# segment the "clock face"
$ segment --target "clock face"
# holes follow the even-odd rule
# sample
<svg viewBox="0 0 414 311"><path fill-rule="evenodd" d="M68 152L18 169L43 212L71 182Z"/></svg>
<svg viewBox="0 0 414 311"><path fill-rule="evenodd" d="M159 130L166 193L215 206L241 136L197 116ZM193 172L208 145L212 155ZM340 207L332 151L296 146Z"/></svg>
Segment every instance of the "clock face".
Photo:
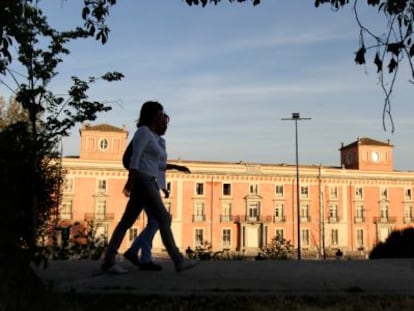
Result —
<svg viewBox="0 0 414 311"><path fill-rule="evenodd" d="M378 162L379 160L379 153L377 152L372 152L371 154L371 158L373 162Z"/></svg>
<svg viewBox="0 0 414 311"><path fill-rule="evenodd" d="M107 139L106 138L102 138L99 142L99 146L101 150L105 150L107 149L109 144Z"/></svg>

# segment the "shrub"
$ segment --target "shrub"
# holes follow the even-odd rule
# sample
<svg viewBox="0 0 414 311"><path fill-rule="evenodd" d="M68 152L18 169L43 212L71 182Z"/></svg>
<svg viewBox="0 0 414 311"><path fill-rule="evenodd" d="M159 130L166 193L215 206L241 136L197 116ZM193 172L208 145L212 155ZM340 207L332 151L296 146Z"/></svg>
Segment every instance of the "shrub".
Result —
<svg viewBox="0 0 414 311"><path fill-rule="evenodd" d="M410 258L414 257L414 228L410 227L402 230L396 230L391 233L388 237L385 242L379 242L372 250L369 255L369 259L390 258Z"/></svg>
<svg viewBox="0 0 414 311"><path fill-rule="evenodd" d="M290 241L289 241L285 239L279 235L278 235L274 237L269 245L263 249L262 253L259 253L257 257L256 258L257 260L264 259L288 259L292 258L294 254L294 250L293 246Z"/></svg>

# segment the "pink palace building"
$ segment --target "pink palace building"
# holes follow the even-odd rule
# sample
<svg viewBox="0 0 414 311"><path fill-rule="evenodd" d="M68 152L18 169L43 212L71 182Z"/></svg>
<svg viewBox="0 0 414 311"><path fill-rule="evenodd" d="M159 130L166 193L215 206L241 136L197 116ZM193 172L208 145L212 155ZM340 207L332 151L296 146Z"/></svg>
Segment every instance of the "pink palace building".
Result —
<svg viewBox="0 0 414 311"><path fill-rule="evenodd" d="M368 138L359 138L351 144L340 146L340 166L304 165L299 167L299 184L300 208L296 204L296 165L236 162L238 163L182 160L170 160L169 162L187 166L193 174L186 174L176 171L167 171L168 186L171 194L164 202L172 217L172 227L177 244L183 251L188 247L194 248L208 242L214 251L228 250L232 252L243 252L255 254L279 235L290 241L297 249L298 241L298 218L300 222L300 244L302 254L315 258L334 253L339 247L346 256L365 256L379 241L384 241L392 230L414 226L413 207L414 172L394 171L393 166L393 145ZM61 162L66 173L59 216L61 226L69 226L77 222L81 223L93 220L100 233L110 236L123 213L127 200L122 191L128 172L122 167L121 159L127 143L128 133L126 129L103 124L93 126L84 124L80 130L80 153L78 157L64 157ZM143 213L126 235L120 250L124 251L146 224L146 217ZM163 246L158 233L154 240L154 251L163 251Z"/></svg>

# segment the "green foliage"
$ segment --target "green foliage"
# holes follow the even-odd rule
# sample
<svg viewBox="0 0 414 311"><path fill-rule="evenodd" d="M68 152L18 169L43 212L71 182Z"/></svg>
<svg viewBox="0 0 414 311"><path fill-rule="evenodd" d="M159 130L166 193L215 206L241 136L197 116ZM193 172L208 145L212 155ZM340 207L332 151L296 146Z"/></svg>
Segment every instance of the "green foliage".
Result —
<svg viewBox="0 0 414 311"><path fill-rule="evenodd" d="M396 230L391 233L388 237L385 242L379 242L371 251L369 255L369 259L390 258L414 258L414 228L410 227L402 230Z"/></svg>
<svg viewBox="0 0 414 311"><path fill-rule="evenodd" d="M208 3L208 2L212 3L216 5L222 1L220 0L185 0L186 3L191 6L192 5L196 5L194 6L200 5L203 7L205 7ZM228 0L230 3L237 2L241 3L246 1L248 0ZM251 0L251 1L255 6L259 4L260 4L261 0Z"/></svg>
<svg viewBox="0 0 414 311"><path fill-rule="evenodd" d="M207 260L205 261L212 260L246 260L247 258L244 251L242 252L231 252L228 250L217 251L213 252L211 244L207 240L201 246L197 246L193 251L189 246L186 250L187 255L190 259Z"/></svg>
<svg viewBox="0 0 414 311"><path fill-rule="evenodd" d="M62 174L58 157L57 147L61 136L66 136L76 123L95 119L98 113L110 110L110 106L96 101L90 100L87 93L91 85L101 79L109 82L121 80L123 75L117 72L105 74L85 80L73 76L66 95L55 95L50 89L50 82L56 77L58 65L63 62L63 57L71 52L67 47L74 40L94 38L103 43L107 42L109 30L105 23L111 6L115 4L117 0L106 0L84 1L84 7L81 13L85 24L71 30L59 31L51 26L40 7L41 1L35 0L2 0L0 6L0 78L0 82L13 92L14 97L28 119L6 120L0 128L0 178L0 205L4 216L0 218L0 258L20 258L6 263L0 262L3 283L17 285L0 291L0 297L14 297L14 290L31 293L31 286L36 282L28 282L28 274L24 271L30 271L30 262L40 263L46 261L45 254L41 238L47 230L51 214L59 205L59 188L62 183ZM2 270L11 264L18 265L14 275ZM79 245L78 249L81 256L88 256L91 250L85 250ZM13 310L15 306L9 305L8 309ZM33 302L28 298L27 303ZM11 68L17 66L18 70Z"/></svg>
<svg viewBox="0 0 414 311"><path fill-rule="evenodd" d="M60 167L58 162L51 161L53 154L53 142L37 137L37 140L33 141L33 135L27 123L19 122L3 128L0 132L0 145L8 147L0 149L0 183L2 214L0 218L1 242L1 252L5 251L13 253L20 249L33 254L37 251L37 241L38 233L44 223L48 220L51 207L57 206L58 199L55 195L60 177Z"/></svg>
<svg viewBox="0 0 414 311"><path fill-rule="evenodd" d="M290 241L289 241L285 239L279 235L278 235L273 238L271 242L268 246L264 248L262 253L258 255L259 256L255 259L271 259L275 260L275 259L279 260L284 259L289 259L293 258L294 254L294 248Z"/></svg>
<svg viewBox="0 0 414 311"><path fill-rule="evenodd" d="M366 64L368 53L371 52L371 57L376 68L385 98L383 113L383 126L386 130L385 117L388 116L391 123L391 128L394 132L394 126L391 111L391 103L390 98L399 69L401 64L405 61L408 66L411 76L409 81L414 84L414 69L412 58L414 55L414 35L413 31L414 15L414 6L412 1L404 0L369 0L363 1L353 0L353 9L356 20L360 29L359 47L355 54L355 63L359 65ZM366 5L374 7L384 18L384 31L377 33L364 24L363 16L359 15L361 2L366 2ZM315 6L318 7L323 4L329 4L333 10L338 10L351 2L348 0L315 0Z"/></svg>
<svg viewBox="0 0 414 311"><path fill-rule="evenodd" d="M5 83L6 80L0 79L10 90L14 90L15 99L26 118L25 122L14 123L20 120L5 120L0 130L2 145L11 147L2 149L0 156L0 168L4 185L1 189L2 206L8 216L6 221L5 240L9 248L29 250L32 254L38 253L36 243L40 227L42 231L52 209L57 207L60 198L56 195L61 184L62 174L58 163L52 160L58 158L57 143L61 136L68 135L70 130L76 123L95 119L98 112L110 111L111 107L99 102L89 100L87 93L91 84L99 80L116 81L122 79L123 75L117 72L105 74L99 77L91 77L86 81L74 76L66 96L55 96L48 88L51 81L57 74L57 66L63 61L62 57L70 53L66 47L71 41L91 37L106 42L109 31L104 21L109 12L109 7L115 4L115 0L85 1L82 15L86 25L67 31L58 31L49 25L46 17L38 6L38 1L31 0L13 1L6 0L1 3L0 19L0 75L7 77L16 84L15 88ZM16 63L20 64L19 75L17 76L11 66ZM8 248L2 248L0 252L8 252ZM10 53L12 46L16 54ZM13 200L11 194L18 198Z"/></svg>
<svg viewBox="0 0 414 311"><path fill-rule="evenodd" d="M0 97L0 130L8 126L9 125L17 123L22 121L27 122L28 120L28 115L27 113L17 101L11 98L7 104L4 99Z"/></svg>
<svg viewBox="0 0 414 311"><path fill-rule="evenodd" d="M107 246L107 237L103 234L97 234L97 225L93 221L89 221L86 227L79 229L73 237L69 237L69 233L70 227L66 228L56 228L53 237L53 244L48 251L50 254L52 259L66 260L70 259L87 260L85 259L96 260L100 260ZM57 231L61 232L61 241L59 244L56 235ZM75 223L75 225L79 225L79 223Z"/></svg>
<svg viewBox="0 0 414 311"><path fill-rule="evenodd" d="M34 305L37 299L42 299L42 284L31 269L29 263L32 262L38 265L42 263L46 265L43 249L38 243L38 238L50 216L51 208L57 205L56 187L60 178L60 168L59 163L54 163L51 159L53 143L38 135L35 141L30 126L25 122L19 122L7 126L0 130L0 157L0 203L2 214L0 218L0 277L4 286L0 286L0 300L6 310L24 310L21 304L30 302Z"/></svg>

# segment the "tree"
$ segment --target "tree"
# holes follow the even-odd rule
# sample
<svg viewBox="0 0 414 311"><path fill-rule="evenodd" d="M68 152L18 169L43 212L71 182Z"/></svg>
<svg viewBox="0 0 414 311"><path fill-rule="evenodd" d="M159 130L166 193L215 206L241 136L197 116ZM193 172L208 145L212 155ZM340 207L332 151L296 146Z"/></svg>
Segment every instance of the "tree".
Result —
<svg viewBox="0 0 414 311"><path fill-rule="evenodd" d="M40 0L2 0L0 7L0 82L13 92L15 100L8 108L26 112L27 118L8 119L0 129L0 143L2 147L0 153L0 204L2 208L2 216L0 220L0 278L3 282L0 286L0 309L14 310L27 309L26 303L30 303L30 310L36 310L36 301L44 296L43 286L31 269L30 262L47 264L38 243L38 237L43 232L52 211L59 203L58 190L62 177L59 161L54 160L60 155L57 146L60 137L68 135L69 131L76 123L95 119L98 113L110 110L111 106L95 101L89 100L87 93L90 85L100 80L113 81L119 80L124 76L117 72L107 73L97 77L90 77L85 80L73 76L67 95L55 95L49 88L50 83L58 73L57 68L69 51L66 47L69 42L81 39L94 38L105 44L108 39L109 29L105 23L110 7L116 4L116 0L85 0L81 14L84 21L83 25L67 31L60 31L52 27L39 6ZM18 65L19 71L13 68Z"/></svg>
<svg viewBox="0 0 414 311"><path fill-rule="evenodd" d="M414 258L414 227L408 227L406 228L392 231L385 241L377 243L371 251L369 255L369 259L394 258Z"/></svg>
<svg viewBox="0 0 414 311"><path fill-rule="evenodd" d="M0 130L12 124L22 121L27 121L28 119L28 115L26 111L22 109L22 106L14 99L10 99L8 103L2 98L0 96Z"/></svg>
<svg viewBox="0 0 414 311"><path fill-rule="evenodd" d="M337 11L348 5L352 5L355 18L360 30L359 35L359 46L355 53L355 59L356 64L361 65L366 64L366 58L370 57L376 69L380 83L381 88L384 93L383 118L383 129L387 130L385 120L389 118L391 125L391 131L394 132L394 125L392 115L391 96L400 68L402 64L407 64L410 74L409 83L414 83L414 68L412 58L414 55L414 35L413 31L414 17L414 1L410 0L315 0L315 8L324 5L330 5L333 11ZM362 5L366 5L378 11L384 18L384 28L378 33L365 24L363 18L360 13ZM189 5L200 5L204 7L209 3L214 3L216 6L222 0L184 0ZM250 0L255 5L260 4L261 0ZM237 0L237 2L246 2L247 0ZM236 0L227 0L230 2L236 2Z"/></svg>

